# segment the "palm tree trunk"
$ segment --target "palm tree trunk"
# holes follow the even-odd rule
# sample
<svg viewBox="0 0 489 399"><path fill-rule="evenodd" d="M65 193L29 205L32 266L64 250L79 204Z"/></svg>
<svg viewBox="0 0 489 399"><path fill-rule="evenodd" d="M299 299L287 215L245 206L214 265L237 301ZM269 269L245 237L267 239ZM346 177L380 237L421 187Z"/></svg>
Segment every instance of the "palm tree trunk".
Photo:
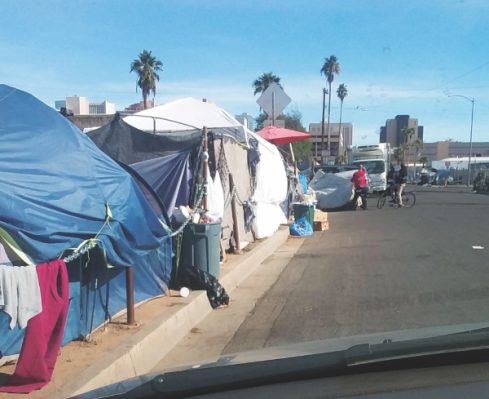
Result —
<svg viewBox="0 0 489 399"><path fill-rule="evenodd" d="M328 140L327 144L327 148L329 151L331 156L330 134L330 113L331 95L331 82L327 82L329 83L328 102L328 110L327 129L327 136Z"/></svg>
<svg viewBox="0 0 489 399"><path fill-rule="evenodd" d="M144 92L143 94L143 99L144 109L147 109L147 96Z"/></svg>
<svg viewBox="0 0 489 399"><path fill-rule="evenodd" d="M338 148L338 158L340 155L340 144L343 140L343 145L344 143L344 137L342 141L341 139L342 135L342 129L341 131L342 123L342 112L343 100L341 100L340 108L340 112L339 129L339 136L338 141L339 139ZM342 152L343 154L343 151Z"/></svg>
<svg viewBox="0 0 489 399"><path fill-rule="evenodd" d="M414 182L416 178L416 163L417 153L418 151L416 147L415 146L414 161L414 167L413 178Z"/></svg>
<svg viewBox="0 0 489 399"><path fill-rule="evenodd" d="M325 102L325 90L323 87L322 106L322 110L321 129L321 145L320 149L321 153L320 154L321 163L323 163L323 155L322 153L324 149L324 122ZM317 157L317 153L316 151L316 155Z"/></svg>

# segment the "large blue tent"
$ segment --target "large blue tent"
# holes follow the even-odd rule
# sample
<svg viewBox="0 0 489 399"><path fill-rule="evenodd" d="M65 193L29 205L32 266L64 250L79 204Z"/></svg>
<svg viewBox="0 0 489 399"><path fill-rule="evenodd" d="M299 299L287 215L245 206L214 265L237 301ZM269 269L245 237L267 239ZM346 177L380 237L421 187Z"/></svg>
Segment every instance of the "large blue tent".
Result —
<svg viewBox="0 0 489 399"><path fill-rule="evenodd" d="M78 246L82 241L97 236L99 243L88 263L86 256L68 264L70 279L70 307L64 342L86 335L99 325L125 307L126 299L124 267L134 267L135 300L140 301L164 293L170 280L171 266L171 239L145 196L131 175L105 154L71 122L30 94L5 85L0 85L0 193L0 237L4 240L8 234L34 264L57 258L70 248ZM23 332L17 329L9 330L7 316L0 311L0 350L2 354L15 353L20 347Z"/></svg>

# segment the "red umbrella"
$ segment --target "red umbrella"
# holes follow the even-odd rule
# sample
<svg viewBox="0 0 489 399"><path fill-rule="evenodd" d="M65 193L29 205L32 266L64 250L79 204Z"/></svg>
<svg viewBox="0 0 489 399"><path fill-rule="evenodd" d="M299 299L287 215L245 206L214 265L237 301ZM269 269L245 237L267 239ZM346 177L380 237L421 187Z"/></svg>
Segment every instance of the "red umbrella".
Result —
<svg viewBox="0 0 489 399"><path fill-rule="evenodd" d="M310 134L302 132L289 129L272 126L268 126L255 133L264 139L276 145L287 144L298 141L303 141L312 138Z"/></svg>

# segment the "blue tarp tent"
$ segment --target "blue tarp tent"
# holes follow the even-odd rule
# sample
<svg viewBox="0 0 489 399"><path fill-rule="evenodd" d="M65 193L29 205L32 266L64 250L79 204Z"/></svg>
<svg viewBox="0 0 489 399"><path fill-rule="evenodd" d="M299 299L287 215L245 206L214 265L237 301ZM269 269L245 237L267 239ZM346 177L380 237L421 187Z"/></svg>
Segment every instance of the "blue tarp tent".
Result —
<svg viewBox="0 0 489 399"><path fill-rule="evenodd" d="M114 314L125 308L126 300L124 267L134 267L135 302L163 294L166 290L171 271L171 240L139 187L130 174L104 153L74 125L58 113L29 94L5 85L0 85L0 199L0 227L10 235L35 264L59 257L66 249L75 247L81 242L98 234L100 245L91 256L90 262L85 258L67 264L70 277L70 306L64 342L86 335ZM17 329L9 330L7 316L0 311L0 352L5 355L18 352L24 332ZM101 247L105 252L108 263L114 267L109 269L104 264ZM110 209L111 219L106 223L107 209Z"/></svg>

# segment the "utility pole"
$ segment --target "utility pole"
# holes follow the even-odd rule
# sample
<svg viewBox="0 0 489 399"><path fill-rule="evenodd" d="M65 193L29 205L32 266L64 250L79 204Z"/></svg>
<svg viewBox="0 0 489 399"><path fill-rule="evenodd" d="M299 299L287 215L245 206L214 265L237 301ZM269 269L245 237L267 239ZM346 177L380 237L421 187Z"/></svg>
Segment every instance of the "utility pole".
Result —
<svg viewBox="0 0 489 399"><path fill-rule="evenodd" d="M321 131L321 146L320 150L321 150L320 156L322 165L324 162L323 156L324 144L324 128L325 108L325 96L328 92L327 88L323 88L322 108L322 112ZM329 141L328 143L328 150L329 148Z"/></svg>
<svg viewBox="0 0 489 399"><path fill-rule="evenodd" d="M467 97L468 96L454 94L452 95L449 94L448 97L459 97L464 99L470 101L472 105L471 108L471 115L470 132L470 136L468 164L468 174L467 187L469 187L471 183L471 169L472 147L472 142L473 126L474 110L474 106L475 100L476 99Z"/></svg>

